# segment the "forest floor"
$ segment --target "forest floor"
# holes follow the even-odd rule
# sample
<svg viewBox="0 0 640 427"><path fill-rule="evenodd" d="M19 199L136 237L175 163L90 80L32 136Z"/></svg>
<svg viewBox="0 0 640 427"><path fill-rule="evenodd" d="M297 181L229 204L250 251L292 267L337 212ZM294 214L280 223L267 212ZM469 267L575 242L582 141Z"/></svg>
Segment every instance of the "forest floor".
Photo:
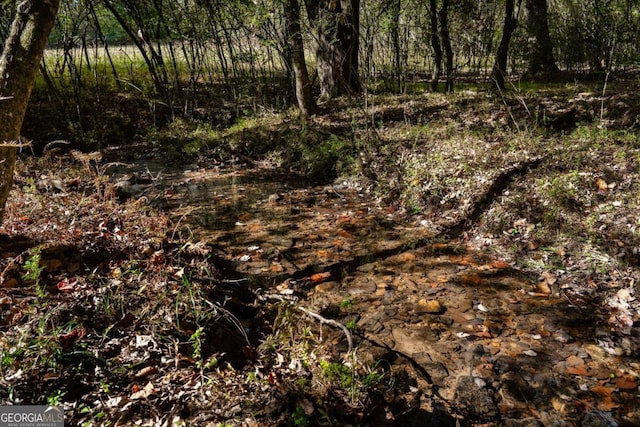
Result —
<svg viewBox="0 0 640 427"><path fill-rule="evenodd" d="M342 99L321 106L322 111L304 124L289 114L270 112L218 128L179 119L131 144L88 153L62 153L50 146L41 157L21 157L0 238L0 404L63 404L68 425L393 425L630 426L640 424L640 99L636 75L601 84L557 84L526 90L516 86L502 96L475 89L448 95L429 93L406 95L367 94L366 98Z"/></svg>

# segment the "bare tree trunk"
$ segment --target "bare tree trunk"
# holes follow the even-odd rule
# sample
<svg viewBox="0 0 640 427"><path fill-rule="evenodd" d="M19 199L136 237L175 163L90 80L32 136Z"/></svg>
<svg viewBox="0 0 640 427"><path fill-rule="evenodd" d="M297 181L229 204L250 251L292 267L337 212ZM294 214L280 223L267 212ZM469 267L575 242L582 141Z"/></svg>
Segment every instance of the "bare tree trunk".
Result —
<svg viewBox="0 0 640 427"><path fill-rule="evenodd" d="M431 35L430 39L433 52L434 62L434 67L432 71L431 89L437 92L439 79L442 71L442 50L438 33L438 25L437 4L437 0L430 0L430 6L429 10L430 18Z"/></svg>
<svg viewBox="0 0 640 427"><path fill-rule="evenodd" d="M445 66L446 82L445 93L453 93L454 89L453 84L453 54L450 37L448 19L449 0L443 0L442 7L439 12L440 28L440 35L445 55Z"/></svg>
<svg viewBox="0 0 640 427"><path fill-rule="evenodd" d="M361 90L358 67L359 47L359 18L360 0L305 0L305 5L310 22L315 29L317 42L316 61L322 99L330 99L338 95L353 93Z"/></svg>
<svg viewBox="0 0 640 427"><path fill-rule="evenodd" d="M401 0L391 0L389 10L390 28L389 28L393 53L393 68L392 66L393 75L397 82L399 90L402 86L402 65L400 39L400 26Z"/></svg>
<svg viewBox="0 0 640 427"><path fill-rule="evenodd" d="M59 7L60 0L34 0L20 2L0 59L0 205L0 223L4 220L5 207L13 182L13 178L16 156L16 147L11 145L18 141L22 124L35 79L39 64L42 58L48 36L55 22L55 18Z"/></svg>
<svg viewBox="0 0 640 427"><path fill-rule="evenodd" d="M299 108L302 116L307 117L315 112L316 106L311 93L311 86L306 65L304 53L304 47L300 25L300 6L297 0L287 0L284 5L289 49L291 53L291 60L295 78L295 92Z"/></svg>
<svg viewBox="0 0 640 427"><path fill-rule="evenodd" d="M517 18L515 15L515 0L506 0L503 30L501 40L496 53L496 57L491 76L495 88L504 89L509 45L511 37L517 26ZM520 0L518 4L520 6L521 0Z"/></svg>
<svg viewBox="0 0 640 427"><path fill-rule="evenodd" d="M344 53L345 62L342 66L342 77L340 89L340 93L357 93L361 91L361 84L359 74L360 7L360 0L342 0L342 13L346 19L338 18L338 36L341 47Z"/></svg>
<svg viewBox="0 0 640 427"><path fill-rule="evenodd" d="M526 0L525 5L527 12L527 30L532 40L529 56L528 74L532 76L542 73L549 75L557 73L560 71L555 62L553 51L553 44L550 36L548 24L548 17L547 0Z"/></svg>
<svg viewBox="0 0 640 427"><path fill-rule="evenodd" d="M106 0L102 3L118 22L121 28L126 32L130 39L136 46L138 50L142 55L148 70L154 83L156 90L162 97L166 99L167 82L166 75L164 77L161 69L163 65L158 62L158 58L152 46L143 36L141 21L140 16L134 18L139 24L140 27L137 32L127 21L127 20L112 0ZM148 45L151 52L150 55L144 45Z"/></svg>

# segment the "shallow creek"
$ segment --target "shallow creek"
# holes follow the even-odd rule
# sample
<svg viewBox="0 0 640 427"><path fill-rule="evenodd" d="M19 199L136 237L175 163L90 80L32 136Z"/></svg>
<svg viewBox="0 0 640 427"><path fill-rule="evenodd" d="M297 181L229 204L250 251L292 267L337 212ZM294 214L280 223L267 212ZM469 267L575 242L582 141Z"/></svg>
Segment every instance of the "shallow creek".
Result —
<svg viewBox="0 0 640 427"><path fill-rule="evenodd" d="M375 195L349 185L314 185L298 178L254 169L214 169L175 172L164 176L163 204L178 225L192 234L191 239L212 245L256 286L278 295L297 296L298 304L332 319L356 325L359 357L373 361L386 360L394 373L403 372L405 380L397 382L398 399L415 400L422 410L399 422L418 425L441 407L465 420L476 422L517 422L509 425L570 425L593 426L640 425L640 402L638 387L639 363L623 343L639 338L632 336L614 339L596 302L557 288L534 275L526 274L490 253L477 251L462 244L439 241L427 217L409 217L377 203ZM339 354L347 349L343 334L338 329L326 336Z"/></svg>

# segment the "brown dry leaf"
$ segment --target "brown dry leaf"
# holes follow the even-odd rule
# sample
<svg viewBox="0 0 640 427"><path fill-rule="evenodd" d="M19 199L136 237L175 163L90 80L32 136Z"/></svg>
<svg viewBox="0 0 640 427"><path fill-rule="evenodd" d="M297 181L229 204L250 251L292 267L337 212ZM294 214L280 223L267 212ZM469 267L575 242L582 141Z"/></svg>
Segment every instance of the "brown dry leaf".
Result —
<svg viewBox="0 0 640 427"><path fill-rule="evenodd" d="M337 231L337 234L338 236L344 238L349 238L351 237L351 233L345 230L341 229Z"/></svg>
<svg viewBox="0 0 640 427"><path fill-rule="evenodd" d="M597 408L603 411L610 411L621 406L619 403L613 401L611 397L607 397L602 401L597 404Z"/></svg>
<svg viewBox="0 0 640 427"><path fill-rule="evenodd" d="M148 366L144 368L143 368L134 374L135 379L136 378L144 378L155 374L159 372L158 368L154 366Z"/></svg>
<svg viewBox="0 0 640 427"><path fill-rule="evenodd" d="M262 231L262 230L264 227L264 225L260 223L253 223L248 225L248 230L252 232L257 232Z"/></svg>
<svg viewBox="0 0 640 427"><path fill-rule="evenodd" d="M352 221L352 218L348 215L341 215L343 216L339 217L337 222L340 223L348 223Z"/></svg>
<svg viewBox="0 0 640 427"><path fill-rule="evenodd" d="M509 264L506 262L502 260L497 260L493 261L489 264L492 268L497 269L504 269L509 268Z"/></svg>
<svg viewBox="0 0 640 427"><path fill-rule="evenodd" d="M546 281L542 281L544 282L540 282L537 286L538 291L544 294L549 294L551 293L551 289L549 285Z"/></svg>
<svg viewBox="0 0 640 427"><path fill-rule="evenodd" d="M588 370L583 366L575 366L573 367L567 367L566 372L571 375L587 376L591 376Z"/></svg>
<svg viewBox="0 0 640 427"><path fill-rule="evenodd" d="M566 402L554 396L554 397L551 398L551 403L554 409L559 412L563 413L565 410L566 406Z"/></svg>
<svg viewBox="0 0 640 427"><path fill-rule="evenodd" d="M18 280L14 278L9 278L2 283L2 286L5 288L11 289L17 287L19 284Z"/></svg>
<svg viewBox="0 0 640 427"><path fill-rule="evenodd" d="M548 285L552 285L556 283L557 279L556 275L548 271L544 271L541 275L542 281L548 284Z"/></svg>
<svg viewBox="0 0 640 427"><path fill-rule="evenodd" d="M466 255L459 256L457 255L451 255L449 258L452 263L460 265L476 265L475 261L472 256Z"/></svg>
<svg viewBox="0 0 640 427"><path fill-rule="evenodd" d="M331 273L329 272L323 272L321 273L317 273L310 276L309 277L310 280L314 283L319 283L326 280L331 277Z"/></svg>
<svg viewBox="0 0 640 427"><path fill-rule="evenodd" d="M467 285L478 286L482 284L482 278L479 276L475 274L466 274L461 277L461 283L465 285Z"/></svg>
<svg viewBox="0 0 640 427"><path fill-rule="evenodd" d="M630 375L627 375L617 378L615 386L620 389L627 390L634 390L638 388L638 378Z"/></svg>
<svg viewBox="0 0 640 427"><path fill-rule="evenodd" d="M147 398L155 392L155 390L152 382L148 382L143 389L137 391L132 393L130 397L131 400L143 399Z"/></svg>
<svg viewBox="0 0 640 427"><path fill-rule="evenodd" d="M532 251L538 249L539 247L539 243L532 241L528 241L526 246L528 250Z"/></svg>
<svg viewBox="0 0 640 427"><path fill-rule="evenodd" d="M398 257L400 260L406 263L408 263L413 261L416 259L416 255L410 252L406 252L399 254Z"/></svg>
<svg viewBox="0 0 640 427"><path fill-rule="evenodd" d="M575 355L571 355L566 358L565 361L567 365L573 367L582 366L586 365L583 359Z"/></svg>
<svg viewBox="0 0 640 427"><path fill-rule="evenodd" d="M442 250L446 250L448 247L448 245L444 243L433 243L430 248L434 251Z"/></svg>
<svg viewBox="0 0 640 427"><path fill-rule="evenodd" d="M49 272L58 271L64 264L62 260L60 259L54 258L52 259L42 259L41 261L41 265Z"/></svg>
<svg viewBox="0 0 640 427"><path fill-rule="evenodd" d="M600 178L596 178L595 182L599 193L606 193L608 186L607 182L602 178L598 177Z"/></svg>
<svg viewBox="0 0 640 427"><path fill-rule="evenodd" d="M77 328L66 334L59 336L59 342L62 348L65 349L69 348L75 344L78 340L84 337L87 333L86 329L82 328Z"/></svg>
<svg viewBox="0 0 640 427"><path fill-rule="evenodd" d="M599 396L604 397L610 397L615 390L616 389L610 388L612 387L598 386L594 386L591 390L591 391Z"/></svg>
<svg viewBox="0 0 640 427"><path fill-rule="evenodd" d="M269 270L271 272L280 272L284 271L284 268L281 263L277 262L273 262L270 267Z"/></svg>

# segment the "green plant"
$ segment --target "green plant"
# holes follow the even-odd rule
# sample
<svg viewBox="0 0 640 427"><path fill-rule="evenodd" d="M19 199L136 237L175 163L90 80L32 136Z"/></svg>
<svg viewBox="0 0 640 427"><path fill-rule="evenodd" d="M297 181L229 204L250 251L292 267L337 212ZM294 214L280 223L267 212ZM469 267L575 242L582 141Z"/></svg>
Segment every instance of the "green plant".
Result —
<svg viewBox="0 0 640 427"><path fill-rule="evenodd" d="M323 374L328 380L337 382L343 389L350 389L354 382L355 373L352 368L347 366L343 363L333 362L322 360L320 364Z"/></svg>
<svg viewBox="0 0 640 427"><path fill-rule="evenodd" d="M340 301L340 307L343 309L347 309L353 306L354 304L353 300L349 298L346 298Z"/></svg>
<svg viewBox="0 0 640 427"><path fill-rule="evenodd" d="M194 333L190 336L189 341L191 344L193 349L192 354L193 359L196 360L196 366L199 370L203 368L202 357L202 341L204 330L202 327L198 327Z"/></svg>
<svg viewBox="0 0 640 427"><path fill-rule="evenodd" d="M309 419L305 413L303 407L297 404L295 411L291 415L290 422L289 424L294 426L301 427L305 427L310 425Z"/></svg>
<svg viewBox="0 0 640 427"><path fill-rule="evenodd" d="M100 380L99 385L102 392L108 395L112 393L111 392L110 384L104 381L105 380Z"/></svg>
<svg viewBox="0 0 640 427"><path fill-rule="evenodd" d="M46 298L46 292L40 281L41 274L44 269L44 267L40 265L41 257L40 249L37 248L32 251L32 255L26 260L23 266L25 272L23 275L23 279L29 281L33 281L36 293L37 298L40 300Z"/></svg>
<svg viewBox="0 0 640 427"><path fill-rule="evenodd" d="M61 405L62 401L62 399L66 393L61 390L57 390L50 394L47 398L47 404L51 406L57 406Z"/></svg>

